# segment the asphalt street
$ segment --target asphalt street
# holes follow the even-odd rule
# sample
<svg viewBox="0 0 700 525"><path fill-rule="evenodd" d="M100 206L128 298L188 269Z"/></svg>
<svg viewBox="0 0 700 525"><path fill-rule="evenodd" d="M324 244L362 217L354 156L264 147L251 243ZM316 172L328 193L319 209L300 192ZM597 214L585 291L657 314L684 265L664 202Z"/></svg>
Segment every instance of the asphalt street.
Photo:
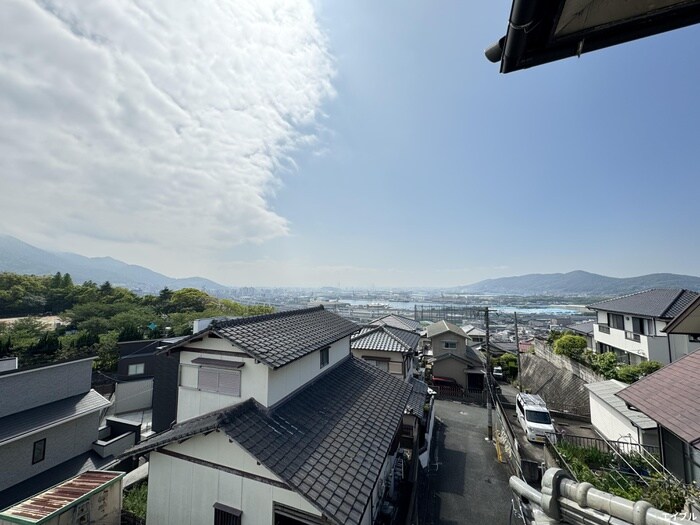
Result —
<svg viewBox="0 0 700 525"><path fill-rule="evenodd" d="M436 427L436 442L430 476L430 496L433 500L433 508L429 522L442 525L477 524L509 525L511 494L508 484L509 474L506 465L498 463L494 445L485 439L487 434L487 412L485 408L450 401L436 400L436 415L441 422Z"/></svg>

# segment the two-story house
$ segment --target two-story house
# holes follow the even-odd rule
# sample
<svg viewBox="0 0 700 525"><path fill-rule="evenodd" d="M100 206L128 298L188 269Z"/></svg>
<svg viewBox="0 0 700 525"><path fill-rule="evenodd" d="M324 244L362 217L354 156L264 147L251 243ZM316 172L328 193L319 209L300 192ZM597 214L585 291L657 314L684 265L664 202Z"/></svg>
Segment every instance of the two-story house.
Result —
<svg viewBox="0 0 700 525"><path fill-rule="evenodd" d="M100 429L101 417L111 403L91 388L92 357L46 366L0 372L0 510L85 470L102 468L115 462L114 456L138 442L138 426L116 420Z"/></svg>
<svg viewBox="0 0 700 525"><path fill-rule="evenodd" d="M700 342L693 342L686 336L665 333L664 328L693 301L700 295L695 292L682 289L652 289L588 305L588 308L596 312L597 319L594 325L594 337L597 352L615 352L620 362L631 364L637 364L643 361L651 360L666 364L670 363L700 347Z"/></svg>
<svg viewBox="0 0 700 525"><path fill-rule="evenodd" d="M363 328L351 338L350 346L353 355L397 377L406 380L414 374L414 357L417 352L421 336L416 331L408 331L387 325L371 325Z"/></svg>
<svg viewBox="0 0 700 525"><path fill-rule="evenodd" d="M375 521L386 498L397 485L396 459L401 455L402 431L416 411L422 418L428 389L420 389L351 355L349 338L359 326L319 307L214 323L163 351L179 359L180 373L176 424L169 430L148 439L127 453L132 456L149 454L148 522L176 524L230 524L253 523L297 524L369 524ZM417 392L422 393L424 401L416 400Z"/></svg>

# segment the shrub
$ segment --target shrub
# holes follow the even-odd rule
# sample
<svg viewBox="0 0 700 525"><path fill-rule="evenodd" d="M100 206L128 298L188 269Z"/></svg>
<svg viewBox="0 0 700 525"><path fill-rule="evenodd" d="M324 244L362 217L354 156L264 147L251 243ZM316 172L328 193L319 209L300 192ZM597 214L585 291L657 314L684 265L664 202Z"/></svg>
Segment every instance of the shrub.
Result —
<svg viewBox="0 0 700 525"><path fill-rule="evenodd" d="M561 355L564 355L578 361L582 361L583 354L587 347L587 342L585 338L586 337L569 334L559 337L554 344L554 352Z"/></svg>
<svg viewBox="0 0 700 525"><path fill-rule="evenodd" d="M148 485L144 482L132 489L125 491L123 502L123 509L141 518L146 519Z"/></svg>

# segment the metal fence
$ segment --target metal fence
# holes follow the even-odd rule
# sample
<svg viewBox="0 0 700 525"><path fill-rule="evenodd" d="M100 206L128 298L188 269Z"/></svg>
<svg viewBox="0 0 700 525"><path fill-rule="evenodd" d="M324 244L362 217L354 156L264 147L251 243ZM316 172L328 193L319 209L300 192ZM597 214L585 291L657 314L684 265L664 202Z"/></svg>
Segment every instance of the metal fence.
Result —
<svg viewBox="0 0 700 525"><path fill-rule="evenodd" d="M600 438L567 434L568 433L556 433L557 443L568 443L577 447L596 449L602 452L606 452L628 454L651 454L655 456L660 456L660 448L655 446L638 444L633 442L623 441L613 441Z"/></svg>
<svg viewBox="0 0 700 525"><path fill-rule="evenodd" d="M437 392L436 396L438 399L451 400L484 406L486 405L486 390L478 389L469 389L465 390L460 387L438 386L431 386L431 388Z"/></svg>

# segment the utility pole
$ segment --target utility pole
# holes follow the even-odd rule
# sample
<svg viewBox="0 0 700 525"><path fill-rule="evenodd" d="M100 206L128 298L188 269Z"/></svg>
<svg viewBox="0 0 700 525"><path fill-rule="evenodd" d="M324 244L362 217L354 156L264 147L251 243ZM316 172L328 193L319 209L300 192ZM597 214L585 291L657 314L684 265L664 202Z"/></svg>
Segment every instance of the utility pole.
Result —
<svg viewBox="0 0 700 525"><path fill-rule="evenodd" d="M487 424L487 437L489 441L493 441L493 417L491 376L492 376L491 369L491 354L490 347L489 324L489 308L485 307L485 333L487 364L486 376L487 380L487 417L488 415Z"/></svg>
<svg viewBox="0 0 700 525"><path fill-rule="evenodd" d="M514 311L515 325L515 341L516 345L518 373L518 389L522 392L521 358L519 344L519 332L518 327L517 312Z"/></svg>

